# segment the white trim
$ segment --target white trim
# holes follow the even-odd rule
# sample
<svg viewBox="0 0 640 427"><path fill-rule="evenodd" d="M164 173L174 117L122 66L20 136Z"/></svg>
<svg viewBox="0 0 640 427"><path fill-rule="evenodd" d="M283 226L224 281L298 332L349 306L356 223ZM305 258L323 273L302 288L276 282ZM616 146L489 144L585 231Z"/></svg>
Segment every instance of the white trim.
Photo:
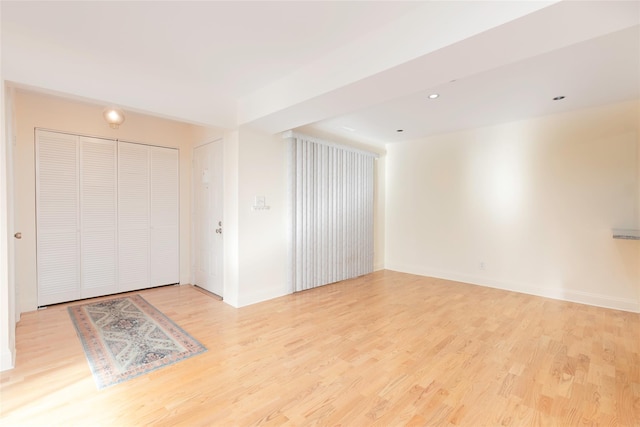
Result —
<svg viewBox="0 0 640 427"><path fill-rule="evenodd" d="M597 294L573 290L519 284L504 282L483 277L478 277L473 275L433 270L419 266L414 266L399 264L386 265L386 269L406 273L482 286L548 298L558 300L594 306L631 312L640 313L640 301L631 299L621 298L615 298L601 294Z"/></svg>
<svg viewBox="0 0 640 427"><path fill-rule="evenodd" d="M0 353L0 372L12 369L14 368L15 352L15 348L11 349L3 349L2 353Z"/></svg>
<svg viewBox="0 0 640 427"><path fill-rule="evenodd" d="M13 273L13 250L14 240L12 235L14 230L12 206L13 184L12 163L13 136L15 136L13 106L13 89L7 88L3 79L0 77L0 201L0 329L0 372L14 367L16 354L15 339L15 327L16 323L15 306L15 283Z"/></svg>
<svg viewBox="0 0 640 427"><path fill-rule="evenodd" d="M287 290L276 287L272 288L264 289L246 294L239 298L238 304L236 308L244 307L288 295L292 293Z"/></svg>
<svg viewBox="0 0 640 427"><path fill-rule="evenodd" d="M174 147L146 142L142 142L129 140L125 140L117 138L94 135L89 134L79 133L68 131L63 131L41 127L34 127L34 136L37 131L42 131L81 137L100 139L108 141L118 142L122 142L153 147L158 147L163 148L174 149L180 151L180 147Z"/></svg>
<svg viewBox="0 0 640 427"><path fill-rule="evenodd" d="M282 133L282 138L285 139L303 139L309 142L313 143L341 149L347 151L361 154L369 156L376 158L376 159L380 157L379 154L370 151L362 150L346 145L334 143L329 141L317 138L307 135L299 133L290 130Z"/></svg>
<svg viewBox="0 0 640 427"><path fill-rule="evenodd" d="M222 137L217 137L213 139L206 139L206 140L202 142L196 143L193 145L192 150L193 152L193 149L198 148L205 145L212 144L218 142L223 142L224 138L221 136Z"/></svg>

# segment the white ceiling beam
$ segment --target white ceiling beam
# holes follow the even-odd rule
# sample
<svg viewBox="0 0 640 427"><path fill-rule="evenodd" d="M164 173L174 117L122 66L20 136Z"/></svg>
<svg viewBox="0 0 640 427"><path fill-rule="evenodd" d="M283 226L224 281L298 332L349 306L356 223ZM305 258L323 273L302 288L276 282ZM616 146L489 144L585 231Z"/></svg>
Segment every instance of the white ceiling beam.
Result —
<svg viewBox="0 0 640 427"><path fill-rule="evenodd" d="M239 101L239 123L272 133L276 133L368 107L396 98L429 89L447 82L496 68L639 24L639 2L566 2L525 4L531 9L504 7L512 2L478 2L474 8L467 2L458 12L439 10L439 21L432 28L426 15L427 6L419 12L395 22L376 35L379 40L358 40L277 82ZM413 33L411 46L407 47L403 43L408 33ZM389 54L390 46L403 46L400 53ZM451 20L444 30L442 16L448 16ZM438 3L439 7L455 7L455 3ZM480 19L487 14L495 17L491 19ZM496 16L489 12L495 8Z"/></svg>
<svg viewBox="0 0 640 427"><path fill-rule="evenodd" d="M409 15L404 16L365 35L296 70L269 85L262 88L238 101L238 122L243 125L282 111L290 112L290 108L332 93L355 83L394 69L429 54L546 7L557 2L513 2L493 1L471 2L447 2L438 1L426 3ZM376 96L372 94L369 98L384 100L384 96ZM313 31L313 22L309 22L310 31ZM374 90L382 95L382 91Z"/></svg>

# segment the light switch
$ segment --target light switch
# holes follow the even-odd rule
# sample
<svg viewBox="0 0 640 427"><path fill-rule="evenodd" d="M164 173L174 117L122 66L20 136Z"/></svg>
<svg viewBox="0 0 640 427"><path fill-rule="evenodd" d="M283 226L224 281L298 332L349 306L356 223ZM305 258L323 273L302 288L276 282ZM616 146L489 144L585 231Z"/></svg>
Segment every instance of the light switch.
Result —
<svg viewBox="0 0 640 427"><path fill-rule="evenodd" d="M261 210L269 210L270 208L271 207L266 204L266 197L264 196L255 196L254 203L253 207L252 205L252 210L256 211Z"/></svg>

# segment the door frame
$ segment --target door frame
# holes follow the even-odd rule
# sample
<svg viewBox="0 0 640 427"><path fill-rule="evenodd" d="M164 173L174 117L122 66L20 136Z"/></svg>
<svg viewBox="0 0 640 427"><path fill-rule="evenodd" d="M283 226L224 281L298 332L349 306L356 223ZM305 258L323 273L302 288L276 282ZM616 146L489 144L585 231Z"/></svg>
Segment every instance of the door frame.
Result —
<svg viewBox="0 0 640 427"><path fill-rule="evenodd" d="M0 120L2 132L0 136L0 177L3 182L0 191L0 249L0 311L2 318L0 322L0 337L0 371L11 369L15 366L16 351L15 342L16 325L20 317L20 312L17 306L15 275L15 241L19 237L14 237L16 232L14 219L15 215L14 194L15 190L14 167L14 152L16 141L16 135L14 97L15 89L0 78Z"/></svg>

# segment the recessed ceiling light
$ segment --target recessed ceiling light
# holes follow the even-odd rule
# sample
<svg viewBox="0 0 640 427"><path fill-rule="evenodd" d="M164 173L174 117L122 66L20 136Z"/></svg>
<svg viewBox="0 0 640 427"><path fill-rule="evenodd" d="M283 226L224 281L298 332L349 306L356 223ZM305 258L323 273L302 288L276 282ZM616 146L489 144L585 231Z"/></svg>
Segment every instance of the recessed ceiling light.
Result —
<svg viewBox="0 0 640 427"><path fill-rule="evenodd" d="M403 129L400 129L396 130L396 132L400 133L404 131Z"/></svg>
<svg viewBox="0 0 640 427"><path fill-rule="evenodd" d="M566 97L564 96L557 96L552 99L556 101L564 99Z"/></svg>
<svg viewBox="0 0 640 427"><path fill-rule="evenodd" d="M439 94L438 93L434 93L432 94L431 94L428 96L430 100L431 99L435 99L439 97Z"/></svg>

